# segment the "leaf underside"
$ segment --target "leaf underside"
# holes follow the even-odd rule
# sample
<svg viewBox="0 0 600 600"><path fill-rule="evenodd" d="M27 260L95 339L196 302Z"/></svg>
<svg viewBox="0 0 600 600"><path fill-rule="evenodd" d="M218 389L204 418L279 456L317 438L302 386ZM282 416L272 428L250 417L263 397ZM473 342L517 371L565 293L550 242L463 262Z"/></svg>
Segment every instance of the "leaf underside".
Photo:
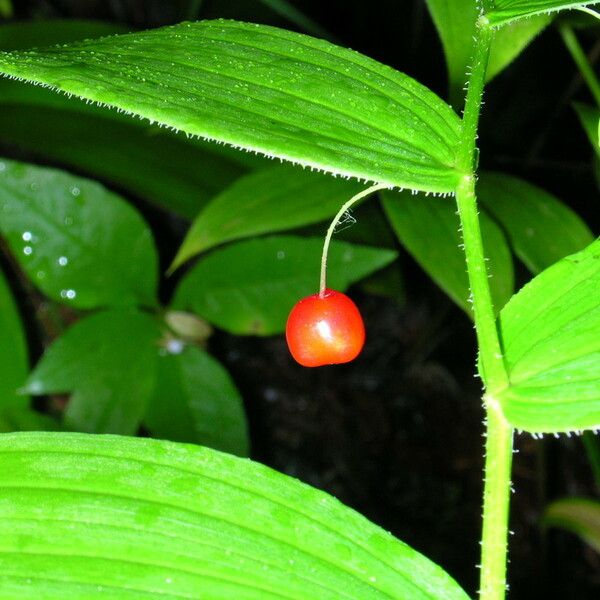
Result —
<svg viewBox="0 0 600 600"><path fill-rule="evenodd" d="M322 600L467 600L467 595L436 565L330 496L258 464L204 448L140 438L40 433L36 434L7 434L0 436L0 595L4 598L99 598L109 596L122 599L197 598L254 600L318 598Z"/></svg>
<svg viewBox="0 0 600 600"><path fill-rule="evenodd" d="M461 120L439 97L409 77L357 53L314 38L271 27L222 20L183 24L144 32L92 40L33 51L0 54L0 72L136 114L169 127L330 172L393 185L443 193L453 193L460 174L454 168Z"/></svg>

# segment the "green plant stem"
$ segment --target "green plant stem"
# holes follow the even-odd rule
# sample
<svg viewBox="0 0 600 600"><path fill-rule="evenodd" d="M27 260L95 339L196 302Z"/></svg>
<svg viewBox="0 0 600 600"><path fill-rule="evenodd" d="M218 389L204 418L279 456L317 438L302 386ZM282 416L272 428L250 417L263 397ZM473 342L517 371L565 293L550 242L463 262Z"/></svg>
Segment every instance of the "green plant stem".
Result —
<svg viewBox="0 0 600 600"><path fill-rule="evenodd" d="M499 341L487 270L478 214L475 190L476 148L477 130L482 99L486 68L492 34L486 18L481 16L478 22L475 49L464 110L460 149L458 159L459 167L464 174L459 183L456 192L457 205L461 223L463 239L476 330L484 379L488 391L493 392L506 387L508 380Z"/></svg>
<svg viewBox="0 0 600 600"><path fill-rule="evenodd" d="M564 43L571 55L596 102L600 108L600 84L575 34L570 26L563 24L558 28Z"/></svg>
<svg viewBox="0 0 600 600"><path fill-rule="evenodd" d="M511 473L514 430L506 420L498 403L491 397L486 397L486 445L483 524L481 548L480 600L504 600L506 593L506 574L509 509L509 497L511 485Z"/></svg>
<svg viewBox="0 0 600 600"><path fill-rule="evenodd" d="M486 390L484 401L486 412L486 456L485 463L480 591L480 600L501 600L505 598L510 478L512 456L513 430L504 417L501 408L493 395L508 385L508 377L502 354L490 289L478 214L475 189L476 175L476 140L492 32L486 17L482 15L477 22L474 50L463 117L461 142L458 159L458 166L463 174L456 191L457 206L460 218L479 352L482 375Z"/></svg>
<svg viewBox="0 0 600 600"><path fill-rule="evenodd" d="M385 189L389 189L389 184L376 184L362 191L355 195L346 202L342 206L332 221L327 231L322 252L319 295L323 298L326 287L326 281L327 261L329 248L332 236L338 223L345 213L358 201L375 192Z"/></svg>

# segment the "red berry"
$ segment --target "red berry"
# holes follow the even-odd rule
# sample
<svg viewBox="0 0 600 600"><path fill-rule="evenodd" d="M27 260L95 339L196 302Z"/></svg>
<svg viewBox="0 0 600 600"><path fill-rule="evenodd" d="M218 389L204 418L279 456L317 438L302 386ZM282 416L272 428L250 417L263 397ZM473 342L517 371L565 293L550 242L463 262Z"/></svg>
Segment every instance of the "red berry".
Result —
<svg viewBox="0 0 600 600"><path fill-rule="evenodd" d="M342 292L326 289L323 295L315 294L300 300L294 307L289 315L286 327L286 338L291 354L298 363L307 367L312 367L349 362L356 358L361 351L365 341L365 328L360 312L352 300Z"/></svg>

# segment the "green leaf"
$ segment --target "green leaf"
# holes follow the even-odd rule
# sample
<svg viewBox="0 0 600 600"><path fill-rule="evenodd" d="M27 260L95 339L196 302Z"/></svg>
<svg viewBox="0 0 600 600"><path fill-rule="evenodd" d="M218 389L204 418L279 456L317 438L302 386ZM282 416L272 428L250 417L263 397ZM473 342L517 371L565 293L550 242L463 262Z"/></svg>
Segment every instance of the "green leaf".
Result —
<svg viewBox="0 0 600 600"><path fill-rule="evenodd" d="M489 11L486 14L492 26L503 26L514 21L545 13L550 13L590 5L597 4L599 0L578 1L570 0L491 0L493 8Z"/></svg>
<svg viewBox="0 0 600 600"><path fill-rule="evenodd" d="M220 363L198 347L184 346L180 340L174 339L167 346L167 351L159 357L156 386L143 420L154 436L175 441L199 443L219 450L243 456L249 455L249 445L247 425L241 398L230 376Z"/></svg>
<svg viewBox="0 0 600 600"><path fill-rule="evenodd" d="M467 69L470 64L473 47L473 38L475 31L475 22L479 13L477 3L472 0L426 0L426 3L441 40L447 65L450 95L453 104L458 106L464 97L463 87L467 77Z"/></svg>
<svg viewBox="0 0 600 600"><path fill-rule="evenodd" d="M511 385L496 395L505 415L514 427L532 432L562 432L574 430L595 429L600 427L600 339L600 240L596 240L587 248L552 265L520 290L510 301L500 315L500 334Z"/></svg>
<svg viewBox="0 0 600 600"><path fill-rule="evenodd" d="M79 308L140 304L152 306L156 305L157 258L150 230L136 211L119 197L95 182L71 175L65 172L7 160L0 158L0 206L2 213L0 232L5 236L16 259L35 285L51 298Z"/></svg>
<svg viewBox="0 0 600 600"><path fill-rule="evenodd" d="M7 411L2 413L0 417L0 432L27 431L57 431L61 429L60 423L53 418L49 416L28 408L22 408Z"/></svg>
<svg viewBox="0 0 600 600"><path fill-rule="evenodd" d="M276 334L283 331L290 310L300 298L318 292L320 262L323 240L319 239L302 238L290 236L275 236L267 238L239 242L216 251L200 261L186 274L176 291L173 306L178 309L191 309L213 324L234 334L265 335ZM356 246L341 242L333 242L329 253L328 266L328 286L342 292L352 283L390 263L396 256L395 251Z"/></svg>
<svg viewBox="0 0 600 600"><path fill-rule="evenodd" d="M460 130L460 118L437 96L407 76L359 54L310 37L270 27L221 20L192 23L35 51L0 54L0 71L11 76L46 85L67 93L119 108L183 131L334 173L430 191L453 192L460 175L454 167Z"/></svg>
<svg viewBox="0 0 600 600"><path fill-rule="evenodd" d="M0 415L7 410L26 408L29 404L29 398L16 392L22 386L26 378L29 369L28 354L25 336L19 313L8 284L0 270Z"/></svg>
<svg viewBox="0 0 600 600"><path fill-rule="evenodd" d="M574 533L579 536L597 551L600 552L600 501L582 498L569 498L556 501L548 506L544 514L543 519L544 524L561 528Z"/></svg>
<svg viewBox="0 0 600 600"><path fill-rule="evenodd" d="M294 167L278 165L265 170L250 174L236 181L210 202L198 216L192 225L173 263L174 269L193 256L223 242L265 233L280 231L318 222L336 213L344 202L364 188L360 183L340 180Z"/></svg>
<svg viewBox="0 0 600 600"><path fill-rule="evenodd" d="M600 150L598 130L600 121L600 111L598 108L580 103L574 103L574 108L579 119L594 150L596 155L600 157Z"/></svg>
<svg viewBox="0 0 600 600"><path fill-rule="evenodd" d="M478 197L485 208L503 227L515 252L531 272L538 273L564 257L583 249L592 242L594 238L590 230L577 214L550 193L521 179L501 173L482 172L477 188Z"/></svg>
<svg viewBox="0 0 600 600"><path fill-rule="evenodd" d="M469 301L470 293L461 236L459 232L460 224L454 201L450 199L415 196L409 193L382 192L383 207L401 243L438 285L448 294L450 298L472 318L472 311ZM500 228L483 212L480 218L489 271L493 276L490 280L493 303L498 312L512 295L514 282L512 259L505 237Z"/></svg>
<svg viewBox="0 0 600 600"><path fill-rule="evenodd" d="M158 325L154 318L146 314L130 310L99 312L72 325L45 353L29 377L25 390L34 395L72 392L72 396L68 404L65 415L65 425L71 429L95 433L113 433L132 434L136 432L154 388L156 369L157 349L160 332Z"/></svg>
<svg viewBox="0 0 600 600"><path fill-rule="evenodd" d="M106 110L99 110L97 114L89 114L68 108L39 106L34 103L7 104L0 85L0 138L43 159L54 161L110 183L187 219L193 219L206 202L231 182L245 173L247 169L224 156L220 156L208 148L208 144L202 145L140 122L118 120Z"/></svg>
<svg viewBox="0 0 600 600"><path fill-rule="evenodd" d="M476 21L479 15L479 5L473 0L427 0L428 8L442 42L447 65L450 93L453 105L459 106L465 97L464 87L467 80L467 73L471 63ZM486 76L489 81L515 59L532 40L552 19L547 15L539 15L523 21L511 24L497 32L492 42Z"/></svg>
<svg viewBox="0 0 600 600"><path fill-rule="evenodd" d="M538 14L506 25L496 31L491 46L486 75L488 81L492 79L517 58L522 51L527 47L552 20L552 15L544 14Z"/></svg>
<svg viewBox="0 0 600 600"><path fill-rule="evenodd" d="M122 599L197 598L249 600L304 600L311 598L322 600L465 600L469 598L444 571L424 557L328 495L259 464L203 448L147 439L67 434L20 434L0 435L0 515L1 565L0 594L5 597L99 598L108 595Z"/></svg>

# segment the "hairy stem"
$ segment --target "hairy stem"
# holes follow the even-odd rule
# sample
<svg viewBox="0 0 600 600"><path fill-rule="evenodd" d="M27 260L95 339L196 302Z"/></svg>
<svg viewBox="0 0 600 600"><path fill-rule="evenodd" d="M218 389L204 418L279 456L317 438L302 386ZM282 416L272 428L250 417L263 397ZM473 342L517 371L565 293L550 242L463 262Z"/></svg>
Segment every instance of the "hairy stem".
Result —
<svg viewBox="0 0 600 600"><path fill-rule="evenodd" d="M507 423L498 404L490 395L485 398L486 410L486 446L484 496L484 511L481 550L480 600L504 600L506 592L507 539L509 512L509 500L513 446L513 428Z"/></svg>
<svg viewBox="0 0 600 600"><path fill-rule="evenodd" d="M482 100L486 69L492 33L486 18L480 17L477 24L477 33L464 113L458 162L458 166L464 174L457 187L456 193L457 205L461 223L467 269L472 297L474 318L484 379L487 388L492 391L506 387L508 380L499 341L486 264L478 214L475 190L476 174L476 147L477 131Z"/></svg>
<svg viewBox="0 0 600 600"><path fill-rule="evenodd" d="M358 201L375 192L385 189L389 189L389 184L376 184L360 192L348 200L340 209L332 221L327 231L324 243L321 262L320 285L319 295L323 297L326 287L326 281L327 261L330 242L336 226L345 213Z"/></svg>
<svg viewBox="0 0 600 600"><path fill-rule="evenodd" d="M600 108L600 84L575 34L570 26L564 24L559 27L560 33L564 43L571 55L596 102Z"/></svg>
<svg viewBox="0 0 600 600"><path fill-rule="evenodd" d="M461 223L467 270L471 294L482 376L486 389L485 403L486 417L486 453L484 482L483 518L480 593L480 600L500 600L505 599L509 501L513 430L504 417L500 406L494 399L494 394L508 385L508 377L502 354L488 277L478 214L475 189L477 161L476 140L492 32L487 18L482 14L477 22L474 50L463 117L461 141L458 158L458 166L463 174L456 191L457 205Z"/></svg>

